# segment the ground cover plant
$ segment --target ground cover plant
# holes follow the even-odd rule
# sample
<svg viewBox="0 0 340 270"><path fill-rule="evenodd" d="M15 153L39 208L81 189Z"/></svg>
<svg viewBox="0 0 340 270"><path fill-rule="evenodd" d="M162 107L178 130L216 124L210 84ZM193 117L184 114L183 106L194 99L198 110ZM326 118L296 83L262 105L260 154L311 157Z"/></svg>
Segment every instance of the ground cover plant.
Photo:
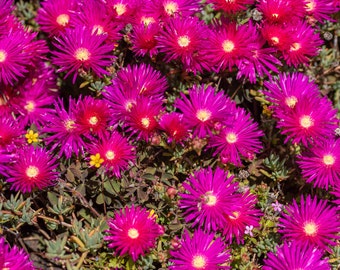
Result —
<svg viewBox="0 0 340 270"><path fill-rule="evenodd" d="M340 64L339 42L340 36L340 2L336 0L104 0L74 0L18 1L0 0L0 269L259 269L290 270L339 269L340 261L339 231L340 175Z"/></svg>

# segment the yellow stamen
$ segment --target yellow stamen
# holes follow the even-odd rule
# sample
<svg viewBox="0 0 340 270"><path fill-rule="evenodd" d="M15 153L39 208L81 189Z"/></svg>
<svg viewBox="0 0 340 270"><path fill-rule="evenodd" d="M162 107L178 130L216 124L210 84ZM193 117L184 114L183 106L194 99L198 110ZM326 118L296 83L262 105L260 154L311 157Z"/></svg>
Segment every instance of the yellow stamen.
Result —
<svg viewBox="0 0 340 270"><path fill-rule="evenodd" d="M139 237L139 233L137 229L133 228L132 228L128 230L128 235L131 239L135 239Z"/></svg>
<svg viewBox="0 0 340 270"><path fill-rule="evenodd" d="M110 150L106 152L105 157L109 160L113 160L115 157L115 152L111 150Z"/></svg>
<svg viewBox="0 0 340 270"><path fill-rule="evenodd" d="M229 218L233 220L235 220L239 218L240 216L240 212L236 211L231 213L233 214L228 216L230 217Z"/></svg>
<svg viewBox="0 0 340 270"><path fill-rule="evenodd" d="M306 235L309 236L316 236L317 232L317 225L313 222L309 222L305 224L303 228Z"/></svg>
<svg viewBox="0 0 340 270"><path fill-rule="evenodd" d="M67 120L64 122L64 126L67 131L73 130L75 127L75 121L71 120Z"/></svg>
<svg viewBox="0 0 340 270"><path fill-rule="evenodd" d="M120 16L122 15L126 12L127 8L126 10L126 5L122 4L123 3L119 3L113 6L113 7L116 11L117 15Z"/></svg>
<svg viewBox="0 0 340 270"><path fill-rule="evenodd" d="M198 119L203 122L204 122L210 119L211 115L211 112L209 110L205 109L199 109L196 114L197 119Z"/></svg>
<svg viewBox="0 0 340 270"><path fill-rule="evenodd" d="M56 22L61 26L65 27L69 22L70 18L68 14L61 14L56 18Z"/></svg>
<svg viewBox="0 0 340 270"><path fill-rule="evenodd" d="M209 206L213 206L216 205L217 201L217 197L211 193L213 192L211 191L207 192L204 196L205 202L205 204Z"/></svg>
<svg viewBox="0 0 340 270"><path fill-rule="evenodd" d="M96 166L94 167L99 168L104 161L104 159L100 157L100 154L98 153L94 155L91 155L90 158L90 165L92 166Z"/></svg>
<svg viewBox="0 0 340 270"><path fill-rule="evenodd" d="M206 259L204 256L198 255L194 255L196 256L193 256L192 262L192 266L196 269L205 269L205 268L207 264Z"/></svg>
<svg viewBox="0 0 340 270"><path fill-rule="evenodd" d="M92 29L92 34L100 35L104 33L104 28L100 25L94 25Z"/></svg>
<svg viewBox="0 0 340 270"><path fill-rule="evenodd" d="M141 122L144 128L148 128L150 125L150 119L147 117L145 117L141 119Z"/></svg>
<svg viewBox="0 0 340 270"><path fill-rule="evenodd" d="M34 111L35 107L35 103L32 101L27 101L25 106L23 107L29 112L30 112Z"/></svg>
<svg viewBox="0 0 340 270"><path fill-rule="evenodd" d="M0 63L2 63L6 60L7 56L7 52L3 50L0 50Z"/></svg>
<svg viewBox="0 0 340 270"><path fill-rule="evenodd" d="M76 50L74 55L77 60L85 62L84 61L90 60L89 59L91 55L91 54L88 49L81 47Z"/></svg>
<svg viewBox="0 0 340 270"><path fill-rule="evenodd" d="M231 133L228 133L226 137L226 141L230 144L232 144L236 142L237 140L237 135L233 132L229 132Z"/></svg>
<svg viewBox="0 0 340 270"><path fill-rule="evenodd" d="M329 154L327 156L326 154L323 158L323 163L328 166L332 166L335 162L335 157L333 155Z"/></svg>
<svg viewBox="0 0 340 270"><path fill-rule="evenodd" d="M176 2L170 1L171 2L167 2L164 6L164 8L166 12L169 16L171 16L178 11L178 4Z"/></svg>
<svg viewBox="0 0 340 270"><path fill-rule="evenodd" d="M181 47L186 47L190 44L190 40L188 36L180 36L178 39L178 45Z"/></svg>
<svg viewBox="0 0 340 270"><path fill-rule="evenodd" d="M276 19L279 17L279 14L275 13L274 14L273 12L272 17Z"/></svg>
<svg viewBox="0 0 340 270"><path fill-rule="evenodd" d="M303 128L307 129L311 127L312 125L313 127L314 122L312 118L310 116L306 115L305 115L301 117L300 120L300 124Z"/></svg>
<svg viewBox="0 0 340 270"><path fill-rule="evenodd" d="M271 40L274 45L280 44L279 43L279 38L277 37L271 37Z"/></svg>
<svg viewBox="0 0 340 270"><path fill-rule="evenodd" d="M222 44L223 50L228 53L232 52L234 50L235 46L235 45L232 41L228 40L225 40Z"/></svg>
<svg viewBox="0 0 340 270"><path fill-rule="evenodd" d="M27 140L28 143L30 144L34 142L38 142L38 136L39 134L34 132L33 130L29 130L26 134L25 136Z"/></svg>
<svg viewBox="0 0 340 270"><path fill-rule="evenodd" d="M26 174L29 178L33 178L37 177L39 173L39 169L35 166L31 165L26 169Z"/></svg>
<svg viewBox="0 0 340 270"><path fill-rule="evenodd" d="M152 17L147 17L143 16L141 19L141 23L142 23L146 26L150 25L151 23L155 23L155 19Z"/></svg>
<svg viewBox="0 0 340 270"><path fill-rule="evenodd" d="M93 116L89 118L89 123L94 126L98 123L99 120L98 119L96 116Z"/></svg>
<svg viewBox="0 0 340 270"><path fill-rule="evenodd" d="M296 97L294 96L290 96L292 97L287 97L285 100L286 105L291 108L294 108L296 104L298 101Z"/></svg>
<svg viewBox="0 0 340 270"><path fill-rule="evenodd" d="M308 12L311 12L315 10L316 6L316 5L315 1L311 0L305 0L306 4L306 8L304 9Z"/></svg>
<svg viewBox="0 0 340 270"><path fill-rule="evenodd" d="M290 51L297 51L301 48L301 44L299 43L293 43L290 47Z"/></svg>

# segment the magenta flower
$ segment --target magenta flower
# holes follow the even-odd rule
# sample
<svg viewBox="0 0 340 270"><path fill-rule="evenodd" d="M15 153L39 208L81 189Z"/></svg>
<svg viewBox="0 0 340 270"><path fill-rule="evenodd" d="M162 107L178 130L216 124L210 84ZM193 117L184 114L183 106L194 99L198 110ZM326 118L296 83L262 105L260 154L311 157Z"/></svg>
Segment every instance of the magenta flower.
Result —
<svg viewBox="0 0 340 270"><path fill-rule="evenodd" d="M156 38L159 34L160 28L159 24L153 23L150 24L143 25L145 24L143 24L137 25L133 27L133 31L131 37L132 47L132 51L138 56L144 56L148 54L151 58L157 55L158 51L156 45L157 47L157 42Z"/></svg>
<svg viewBox="0 0 340 270"><path fill-rule="evenodd" d="M304 99L317 99L321 96L318 87L314 82L309 80L309 77L302 73L296 73L289 74L289 73L280 73L278 79L274 80L270 80L269 82L263 82L266 89L264 92L268 98L274 105L272 108L276 116L289 113L294 109L296 105Z"/></svg>
<svg viewBox="0 0 340 270"><path fill-rule="evenodd" d="M232 1L218 0L208 0L207 3L212 3L215 10L221 10L225 12L230 14L234 14L241 11L246 10L248 5L250 5L254 4L255 0L236 0Z"/></svg>
<svg viewBox="0 0 340 270"><path fill-rule="evenodd" d="M109 125L110 115L108 108L108 104L106 100L96 99L90 96L85 96L84 98L79 100L77 104L77 108L75 112L77 127L85 136L89 136L91 134L96 135L100 137L105 133Z"/></svg>
<svg viewBox="0 0 340 270"><path fill-rule="evenodd" d="M205 69L210 69L210 59L207 55L206 48L209 46L207 37L209 36L209 30L206 25L196 17L187 17L183 18L178 17L168 20L164 27L163 31L160 31L159 35L157 38L158 43L157 48L165 54L165 61L169 62L173 60L181 60L185 70L195 72L199 71L201 72Z"/></svg>
<svg viewBox="0 0 340 270"><path fill-rule="evenodd" d="M316 247L331 252L330 246L336 246L336 240L340 238L338 234L340 227L340 222L337 213L337 209L328 205L328 201L324 200L319 200L315 197L312 199L310 195L305 199L301 196L300 205L294 200L292 205L286 206L286 213L283 213L278 225L281 229L278 231L283 234L283 238L296 241L298 243L304 246Z"/></svg>
<svg viewBox="0 0 340 270"><path fill-rule="evenodd" d="M111 20L119 24L121 28L125 27L126 24L131 22L133 19L134 15L141 7L141 3L140 1L132 0L107 0L106 2L105 0L106 8L106 9L112 19Z"/></svg>
<svg viewBox="0 0 340 270"><path fill-rule="evenodd" d="M199 5L200 1L198 0L151 0L149 6L148 4L149 12L151 13L160 14L161 18L166 21L169 18L178 16L184 18L193 16L195 12L199 11Z"/></svg>
<svg viewBox="0 0 340 270"><path fill-rule="evenodd" d="M179 208L182 210L186 223L192 222L191 227L203 227L205 231L215 231L223 226L224 218L225 215L229 215L234 211L235 207L234 203L236 198L234 194L238 187L237 183L231 183L234 177L228 177L228 173L219 168L214 171L210 168L198 170L186 180L188 181L182 184L187 193L178 194L181 198L179 204Z"/></svg>
<svg viewBox="0 0 340 270"><path fill-rule="evenodd" d="M234 66L238 65L244 59L246 59L252 56L253 41L251 35L249 35L249 28L245 25L228 24L226 25L218 26L212 33L212 35L209 39L210 45L208 49L210 55L214 55L212 60L215 67L217 71L223 71L227 68L230 72Z"/></svg>
<svg viewBox="0 0 340 270"><path fill-rule="evenodd" d="M329 16L340 10L336 7L333 0L304 0L305 6L305 10L309 16L322 23L327 20L331 21L335 21Z"/></svg>
<svg viewBox="0 0 340 270"><path fill-rule="evenodd" d="M318 187L328 189L329 185L333 186L340 184L340 140L327 140L325 142L315 146L310 147L308 151L301 154L298 161L299 167L301 168L303 177L306 178L306 182L309 183L313 182L314 187Z"/></svg>
<svg viewBox="0 0 340 270"><path fill-rule="evenodd" d="M168 141L170 142L175 141L175 142L179 142L188 138L188 130L184 124L183 121L183 115L175 112L171 112L171 113L164 114L159 121L159 125L161 129L165 131L168 137Z"/></svg>
<svg viewBox="0 0 340 270"><path fill-rule="evenodd" d="M12 85L25 75L28 71L27 65L30 61L30 57L29 53L25 49L25 42L23 42L25 35L24 31L11 29L6 35L0 37L0 83L7 85Z"/></svg>
<svg viewBox="0 0 340 270"><path fill-rule="evenodd" d="M103 162L101 164L105 169L105 170L119 178L121 176L121 172L127 169L129 165L129 163L134 161L135 157L134 149L129 143L127 139L123 137L117 132L110 133L105 133L103 137L94 144L89 146L89 153L93 155L98 155L103 158Z"/></svg>
<svg viewBox="0 0 340 270"><path fill-rule="evenodd" d="M323 255L323 252L316 248L312 246L306 245L301 245L294 241L292 242L284 242L284 244L277 249L276 254L272 252L269 253L262 270L282 270L293 269L316 270L314 269L323 270L330 270L331 268L329 264L327 259L322 259Z"/></svg>
<svg viewBox="0 0 340 270"><path fill-rule="evenodd" d="M221 91L216 93L214 88L209 85L208 86L202 85L198 86L194 84L193 88L189 89L189 99L181 92L181 98L176 100L175 107L179 109L183 112L183 117L184 123L188 128L192 130L194 136L198 136L200 138L204 138L207 134L211 135L214 128L216 124L223 122L230 113L229 106L229 102L226 97Z"/></svg>
<svg viewBox="0 0 340 270"><path fill-rule="evenodd" d="M247 225L249 230L250 226L253 228L259 228L260 226L259 221L262 214L260 210L256 209L255 206L257 202L257 199L255 195L251 194L248 191L243 194L239 194L234 201L235 206L233 212L229 214L224 215L225 218L221 228L222 232L226 239L227 243L231 243L234 236L237 244L245 242L243 238L246 231Z"/></svg>
<svg viewBox="0 0 340 270"><path fill-rule="evenodd" d="M24 143L23 136L25 132L22 126L11 116L5 116L5 115L0 117L0 151L4 151L9 152L15 151L16 147L21 145Z"/></svg>
<svg viewBox="0 0 340 270"><path fill-rule="evenodd" d="M20 191L24 193L33 191L36 189L40 190L54 184L57 180L58 176L58 172L56 170L58 166L57 161L46 149L42 148L35 148L32 146L28 146L17 150L16 154L13 160L13 164L8 167L8 173L9 177L5 180L12 184L11 189L16 191Z"/></svg>
<svg viewBox="0 0 340 270"><path fill-rule="evenodd" d="M135 262L141 254L142 256L155 246L156 240L158 237L162 235L162 230L155 220L154 216L144 208L136 207L133 204L132 207L126 207L118 212L116 210L114 217L108 220L109 229L107 232L108 236L104 237L104 240L109 241L108 247L114 249L116 254L120 256L127 254L131 256Z"/></svg>
<svg viewBox="0 0 340 270"><path fill-rule="evenodd" d="M257 124L253 121L248 113L243 109L237 107L229 101L230 104L229 108L229 112L233 115L223 123L223 126L218 133L212 135L211 139L208 143L208 147L217 147L213 155L219 155L222 162L227 163L231 163L237 166L242 166L241 157L251 158L262 149L262 145L260 141L261 136L263 136L263 132L259 129Z"/></svg>
<svg viewBox="0 0 340 270"><path fill-rule="evenodd" d="M43 128L43 132L49 133L48 136L44 139L48 145L50 145L52 150L59 149L59 156L65 155L69 159L73 153L78 157L79 153L84 153L83 149L85 144L81 136L82 132L77 124L76 113L78 106L78 102L71 98L69 98L68 106L66 108L64 105L63 100L59 99L54 103L55 114L48 118L48 125Z"/></svg>
<svg viewBox="0 0 340 270"><path fill-rule="evenodd" d="M114 43L105 43L107 37L104 35L98 35L92 34L92 30L85 27L78 27L75 29L68 29L58 37L55 37L55 41L53 44L57 50L52 52L54 56L51 62L61 67L56 71L60 72L67 71L65 78L72 74L73 74L72 82L74 83L77 77L79 68L85 71L92 70L95 75L101 77L105 74L108 76L109 72L105 70L105 67L110 66L116 57L113 55Z"/></svg>
<svg viewBox="0 0 340 270"><path fill-rule="evenodd" d="M274 24L264 24L261 28L261 33L263 37L268 43L271 46L281 51L288 50L291 44L291 34L290 30L286 25Z"/></svg>
<svg viewBox="0 0 340 270"><path fill-rule="evenodd" d="M277 118L280 119L277 125L281 128L283 134L287 135L286 142L291 138L293 143L301 143L307 147L309 142L321 141L333 137L334 131L337 127L338 121L336 115L336 110L332 108L331 102L325 97L323 98L305 98L298 102L290 113L283 113L278 112Z"/></svg>
<svg viewBox="0 0 340 270"><path fill-rule="evenodd" d="M318 56L319 48L323 43L318 34L314 33L314 29L304 21L300 22L292 25L288 29L290 32L290 37L291 37L290 41L289 48L282 51L283 57L286 62L289 66L293 66L296 67L300 64L308 64L311 57Z"/></svg>
<svg viewBox="0 0 340 270"><path fill-rule="evenodd" d="M230 252L224 242L219 238L214 239L215 237L214 233L207 234L200 230L196 230L192 236L190 236L189 232L185 231L180 242L180 248L176 250L171 250L170 253L171 256L170 261L172 263L169 267L170 270L192 270L207 269L211 270L230 269L230 266L226 265L230 260Z"/></svg>
<svg viewBox="0 0 340 270"><path fill-rule="evenodd" d="M76 11L78 6L77 1L73 0L48 0L41 3L42 7L38 11L36 20L40 26L41 30L47 33L51 36L58 36L66 31L64 30L70 27L70 23L74 16L74 11Z"/></svg>
<svg viewBox="0 0 340 270"><path fill-rule="evenodd" d="M34 270L35 268L32 261L30 261L29 256L23 249L19 249L16 245L11 248L5 241L5 237L0 237L0 265L1 269L18 270Z"/></svg>
<svg viewBox="0 0 340 270"><path fill-rule="evenodd" d="M126 119L125 125L126 125L128 131L132 134L137 134L137 139L141 139L147 141L148 141L151 136L155 133L158 128L158 118L161 112L162 106L162 102L158 99L151 99L147 97L140 97L136 100L136 104L132 106L130 113Z"/></svg>

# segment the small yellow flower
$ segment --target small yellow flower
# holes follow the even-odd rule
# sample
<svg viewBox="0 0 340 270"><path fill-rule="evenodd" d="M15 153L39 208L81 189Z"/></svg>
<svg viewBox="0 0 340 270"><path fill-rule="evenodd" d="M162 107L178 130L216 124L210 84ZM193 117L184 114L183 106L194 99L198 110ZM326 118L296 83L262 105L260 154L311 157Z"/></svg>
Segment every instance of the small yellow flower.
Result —
<svg viewBox="0 0 340 270"><path fill-rule="evenodd" d="M90 165L92 166L96 166L94 167L99 168L104 161L104 159L100 157L100 154L98 153L95 155L91 155L90 157L91 161L90 159Z"/></svg>
<svg viewBox="0 0 340 270"><path fill-rule="evenodd" d="M153 209L149 211L148 210L149 214L148 218L153 219L157 219L158 217L158 216Z"/></svg>
<svg viewBox="0 0 340 270"><path fill-rule="evenodd" d="M38 142L38 138L39 134L34 132L34 131L30 129L25 135L26 138L28 143L30 144L33 143Z"/></svg>

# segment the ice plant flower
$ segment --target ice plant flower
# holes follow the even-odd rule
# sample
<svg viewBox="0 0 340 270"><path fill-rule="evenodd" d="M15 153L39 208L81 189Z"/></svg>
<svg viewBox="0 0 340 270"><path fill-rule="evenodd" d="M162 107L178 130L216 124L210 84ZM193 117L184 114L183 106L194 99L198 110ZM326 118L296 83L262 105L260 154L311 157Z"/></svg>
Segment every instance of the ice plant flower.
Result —
<svg viewBox="0 0 340 270"><path fill-rule="evenodd" d="M256 202L257 204L257 199L255 195L249 193L247 190L244 194L237 194L234 201L235 206L233 212L229 214L224 215L224 222L221 227L222 232L226 239L227 243L231 243L234 236L237 244L245 242L243 238L246 231L247 226L252 228L260 228L259 220L260 222L261 211L255 208Z"/></svg>
<svg viewBox="0 0 340 270"><path fill-rule="evenodd" d="M78 70L82 69L87 72L87 71L92 70L95 75L101 77L105 74L108 76L109 72L105 70L105 67L110 66L115 58L115 57L112 53L114 48L114 44L105 42L107 37L104 35L93 35L92 30L85 27L80 27L80 26L74 29L68 29L58 37L55 37L55 40L53 44L57 50L52 52L53 55L52 62L56 65L61 67L56 71L61 72L67 72L64 78L68 77L69 75L73 74L72 81L74 84L78 74Z"/></svg>
<svg viewBox="0 0 340 270"><path fill-rule="evenodd" d="M96 167L103 166L108 172L113 174L117 177L121 177L121 171L125 170L128 166L129 162L133 162L135 158L134 151L133 147L129 143L126 138L122 137L118 132L114 132L110 133L105 133L103 137L89 147L89 152L97 155L91 155L91 159L90 164ZM99 154L98 158L95 157Z"/></svg>
<svg viewBox="0 0 340 270"><path fill-rule="evenodd" d="M285 142L289 141L291 138L293 143L301 143L307 147L310 142L317 141L322 141L332 137L337 126L338 121L336 115L336 110L332 108L332 103L325 97L323 98L307 98L301 99L289 113L281 113L277 110L277 118L279 119L277 126L282 129L283 134L287 135Z"/></svg>
<svg viewBox="0 0 340 270"><path fill-rule="evenodd" d="M338 9L334 4L334 1L330 0L304 0L305 6L305 10L307 14L316 20L322 23L327 20L330 21L335 21L329 16L338 11L339 11L339 7Z"/></svg>
<svg viewBox="0 0 340 270"><path fill-rule="evenodd" d="M133 205L130 207L126 206L125 208L115 212L114 217L108 220L109 231L107 231L108 235L103 238L109 242L108 247L114 249L116 254L120 256L128 254L135 262L139 257L140 255L144 255L152 249L155 245L157 238L162 235L162 230L155 220L146 209Z"/></svg>
<svg viewBox="0 0 340 270"><path fill-rule="evenodd" d="M222 226L224 219L224 215L230 215L234 209L233 205L235 200L234 192L237 190L238 184L232 183L233 177L228 177L228 173L219 168L214 171L210 168L198 170L186 180L188 181L182 184L187 193L179 193L180 198L179 207L182 210L186 223L192 222L191 227L195 227L204 228L205 231L215 231Z"/></svg>
<svg viewBox="0 0 340 270"><path fill-rule="evenodd" d="M73 153L77 156L82 150L85 144L81 135L82 133L77 124L76 113L78 106L78 102L71 98L69 98L67 107L65 107L63 100L59 99L54 102L54 108L55 114L50 117L47 125L43 128L43 132L49 133L48 134L44 141L50 146L52 150L59 149L59 156L65 155L69 159Z"/></svg>
<svg viewBox="0 0 340 270"><path fill-rule="evenodd" d="M23 249L20 249L16 246L10 247L5 241L5 239L2 235L0 238L0 268L2 269L17 270L34 270L35 268L32 261L30 261L29 256Z"/></svg>
<svg viewBox="0 0 340 270"><path fill-rule="evenodd" d="M24 141L23 142L22 136L24 132L22 125L18 124L18 122L11 116L1 116L0 119L0 151L2 150L6 152L11 152L16 150L16 147L22 145Z"/></svg>
<svg viewBox="0 0 340 270"><path fill-rule="evenodd" d="M303 246L309 246L319 248L331 252L331 248L329 246L336 246L336 240L340 238L338 234L340 227L340 222L337 213L336 207L329 206L327 200L318 200L317 197L312 198L309 194L305 200L301 195L300 205L298 205L295 199L292 204L286 207L286 212L282 213L282 217L279 219L279 223L278 225L280 228L279 232L282 233L284 239L295 241Z"/></svg>
<svg viewBox="0 0 340 270"><path fill-rule="evenodd" d="M309 148L309 151L303 153L299 156L299 160L297 162L302 171L303 176L306 180L307 183L313 183L314 187L318 187L328 189L329 185L330 186L340 185L340 141L331 139L317 145L315 145Z"/></svg>
<svg viewBox="0 0 340 270"><path fill-rule="evenodd" d="M209 85L208 86L202 85L194 85L189 91L189 98L182 93L180 98L175 101L175 107L179 109L183 112L183 120L188 129L192 130L194 136L198 136L199 138L203 138L209 134L210 136L215 125L224 121L229 114L230 114L227 97L220 91L215 94L215 88Z"/></svg>
<svg viewBox="0 0 340 270"><path fill-rule="evenodd" d="M73 0L48 0L41 3L41 8L39 8L36 19L42 31L49 34L51 36L57 36L64 32L66 28L70 28L70 23L74 17L74 13L77 9L77 1Z"/></svg>
<svg viewBox="0 0 340 270"><path fill-rule="evenodd" d="M157 41L156 36L160 35L159 34L160 28L159 24L158 24L152 23L154 24L142 25L144 24L134 26L133 31L131 35L132 49L134 53L138 56L144 56L148 54L151 58L157 55L158 51L157 46Z"/></svg>
<svg viewBox="0 0 340 270"><path fill-rule="evenodd" d="M207 39L209 31L206 25L196 17L187 17L183 18L177 17L167 21L162 30L157 38L158 43L157 48L165 54L165 61L169 62L173 60L180 60L183 65L185 70L195 72L199 71L201 72L205 69L210 69L210 61L207 56L206 49L209 45Z"/></svg>
<svg viewBox="0 0 340 270"><path fill-rule="evenodd" d="M267 259L265 259L263 270L278 270L297 269L312 270L316 269L321 270L330 270L331 268L327 260L328 259L323 259L323 252L315 247L307 245L301 245L294 241L290 242L284 242L284 244L277 249L276 253L270 252Z"/></svg>
<svg viewBox="0 0 340 270"><path fill-rule="evenodd" d="M215 238L214 232L207 234L200 230L196 230L191 237L189 232L185 231L180 242L180 248L176 250L171 250L170 253L171 256L170 261L172 263L169 267L170 270L196 270L207 269L211 270L226 269L230 269L229 263L230 259L230 252L225 244L221 238Z"/></svg>
<svg viewBox="0 0 340 270"><path fill-rule="evenodd" d="M201 1L195 0L151 0L149 6L148 4L148 9L149 9L151 13L160 14L162 19L165 21L173 17L177 17L177 16L185 18L185 17L189 17L193 16L195 12L199 11L199 2Z"/></svg>
<svg viewBox="0 0 340 270"><path fill-rule="evenodd" d="M39 138L39 133L35 132L33 132L35 131L31 129L25 134L25 138L26 138L28 143L30 144L38 142Z"/></svg>
<svg viewBox="0 0 340 270"><path fill-rule="evenodd" d="M212 3L215 10L221 10L225 12L230 14L234 14L236 13L247 9L247 5L252 5L256 1L252 0L208 0L207 3Z"/></svg>
<svg viewBox="0 0 340 270"><path fill-rule="evenodd" d="M222 162L227 163L231 163L237 166L242 166L241 157L249 158L260 151L262 147L260 139L263 134L256 123L251 118L249 114L242 108L238 108L230 102L231 106L229 106L229 110L232 115L223 123L223 126L218 133L212 135L211 139L208 143L208 147L217 147L213 155L219 155Z"/></svg>
<svg viewBox="0 0 340 270"><path fill-rule="evenodd" d="M168 137L168 141L170 142L175 141L175 142L179 142L188 138L189 132L188 134L188 130L186 127L183 122L183 115L179 113L174 112L173 112L162 115L159 121L159 125L161 129L165 131Z"/></svg>
<svg viewBox="0 0 340 270"><path fill-rule="evenodd" d="M28 146L18 150L13 160L13 164L8 167L8 171L9 177L5 180L11 184L11 189L16 191L20 191L24 193L31 192L35 189L44 189L44 188L54 184L57 181L58 173L56 170L58 166L57 160L50 154L50 152L43 148L35 148L32 146Z"/></svg>

